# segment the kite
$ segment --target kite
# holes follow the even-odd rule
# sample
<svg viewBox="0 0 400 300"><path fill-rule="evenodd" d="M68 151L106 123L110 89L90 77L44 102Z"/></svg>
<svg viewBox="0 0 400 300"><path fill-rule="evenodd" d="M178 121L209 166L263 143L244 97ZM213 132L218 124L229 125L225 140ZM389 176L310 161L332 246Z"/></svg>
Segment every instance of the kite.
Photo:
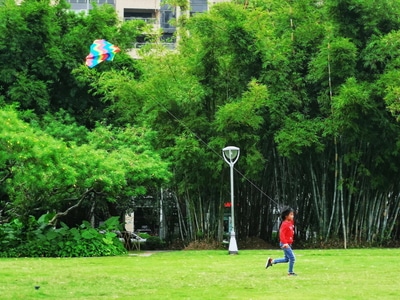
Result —
<svg viewBox="0 0 400 300"><path fill-rule="evenodd" d="M111 61L113 60L116 53L120 52L120 49L116 46L110 43L103 39L98 39L93 42L93 43L90 48L90 52L88 56L87 54L86 61L86 65L90 68L92 68L104 61Z"/></svg>

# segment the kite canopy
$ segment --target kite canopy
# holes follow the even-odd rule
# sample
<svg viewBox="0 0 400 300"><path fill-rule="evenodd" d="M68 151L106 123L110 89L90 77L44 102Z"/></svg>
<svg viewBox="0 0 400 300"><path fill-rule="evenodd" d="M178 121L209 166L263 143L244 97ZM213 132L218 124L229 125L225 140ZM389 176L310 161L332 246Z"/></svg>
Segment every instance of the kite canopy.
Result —
<svg viewBox="0 0 400 300"><path fill-rule="evenodd" d="M98 39L93 42L93 43L90 48L90 52L88 56L87 54L86 61L86 65L90 68L92 68L104 61L107 60L107 61L111 61L113 60L116 53L120 52L120 49L116 46L110 43L103 39Z"/></svg>

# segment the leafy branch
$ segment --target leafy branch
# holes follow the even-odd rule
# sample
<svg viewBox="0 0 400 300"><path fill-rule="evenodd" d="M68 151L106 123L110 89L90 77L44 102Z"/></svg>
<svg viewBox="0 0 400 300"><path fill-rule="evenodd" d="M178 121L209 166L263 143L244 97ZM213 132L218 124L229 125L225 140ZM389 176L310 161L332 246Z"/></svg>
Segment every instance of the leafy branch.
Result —
<svg viewBox="0 0 400 300"><path fill-rule="evenodd" d="M83 201L86 197L86 196L94 191L93 189L88 189L87 191L82 194L78 202L64 211L65 212L58 212L49 222L50 225L55 225L59 217L65 216L72 210L80 206Z"/></svg>

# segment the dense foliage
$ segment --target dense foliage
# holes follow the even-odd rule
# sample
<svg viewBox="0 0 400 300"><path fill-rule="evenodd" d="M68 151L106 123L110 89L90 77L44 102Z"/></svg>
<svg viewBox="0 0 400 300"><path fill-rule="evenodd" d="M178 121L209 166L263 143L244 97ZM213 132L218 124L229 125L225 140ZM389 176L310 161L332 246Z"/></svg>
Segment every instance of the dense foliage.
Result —
<svg viewBox="0 0 400 300"><path fill-rule="evenodd" d="M144 28L143 23L120 24L112 7L106 6L93 9L88 16L69 12L64 1L51 5L49 1L24 1L20 6L11 1L5 1L0 8L1 37L0 114L0 221L10 225L15 220L24 226L20 229L27 235L29 220L51 211L54 215L48 222L54 226L61 226L60 220L69 226L79 226L83 220L90 220L92 227L114 215L120 216L125 209L132 209L132 197L147 194L169 178L168 166L153 149L152 142L154 135L151 129L127 124L115 127L113 119L106 117L114 114L104 110L104 105L86 83L87 78L96 81L100 74L110 71L110 66L105 63L96 70L88 70L84 65L84 59L93 40L99 36L117 41L122 48L130 46L132 38ZM130 56L122 52L115 60L113 67L128 70L133 74L140 73Z"/></svg>
<svg viewBox="0 0 400 300"><path fill-rule="evenodd" d="M36 221L32 216L26 225L16 218L11 223L0 224L0 257L77 257L110 256L119 255L126 252L124 245L117 237L116 230L120 228L118 217L113 217L107 220L97 229L92 228L89 222L85 221L77 228L70 228L63 222L58 229L49 225L49 220L52 216L48 214L42 216Z"/></svg>
<svg viewBox="0 0 400 300"><path fill-rule="evenodd" d="M89 212L87 219L93 217L95 211L110 214L110 202L119 214L134 207L132 197L139 203L140 195L151 196L157 208L162 198L163 226L168 237L178 236L185 242L201 237L221 240L224 232L225 202L230 202L229 169L222 158L221 149L228 145L240 146L241 154L235 169L236 228L238 239L255 236L271 241L277 223L277 213L285 204L296 208L297 240L316 244L339 238L345 245L364 243L388 244L399 238L400 187L398 181L400 157L399 150L400 73L398 60L400 23L400 4L397 0L363 1L356 0L238 1L213 5L209 12L178 20L178 51L167 51L158 42L142 49L142 60L133 60L126 53L135 37L146 28L141 22L119 23L112 8L106 5L94 9L86 16L68 12L63 0L51 7L46 1L25 0L20 7L8 0L0 9L0 96L0 196L2 216L28 221L30 215L53 211L57 218L68 218L68 209L78 204ZM110 39L120 46L122 53L114 60L91 70L83 66L83 59L92 40L100 37ZM187 10L185 1L167 2Z"/></svg>

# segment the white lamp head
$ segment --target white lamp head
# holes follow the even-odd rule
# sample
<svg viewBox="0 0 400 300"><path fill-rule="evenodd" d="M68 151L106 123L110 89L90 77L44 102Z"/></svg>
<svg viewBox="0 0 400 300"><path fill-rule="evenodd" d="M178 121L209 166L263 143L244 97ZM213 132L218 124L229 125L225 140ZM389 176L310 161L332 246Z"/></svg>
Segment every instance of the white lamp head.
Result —
<svg viewBox="0 0 400 300"><path fill-rule="evenodd" d="M240 148L233 146L229 146L222 149L223 155L225 160L228 164L232 165L236 163L239 157L240 153Z"/></svg>

